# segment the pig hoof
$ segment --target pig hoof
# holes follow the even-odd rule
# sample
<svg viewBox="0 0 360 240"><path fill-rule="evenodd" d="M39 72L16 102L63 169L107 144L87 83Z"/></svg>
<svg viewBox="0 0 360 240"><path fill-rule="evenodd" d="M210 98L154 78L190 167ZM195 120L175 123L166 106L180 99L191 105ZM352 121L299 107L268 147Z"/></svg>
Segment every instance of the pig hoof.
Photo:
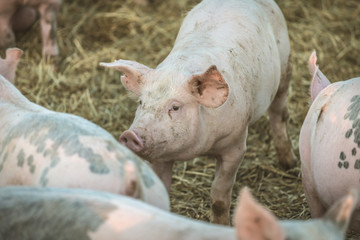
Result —
<svg viewBox="0 0 360 240"><path fill-rule="evenodd" d="M60 62L58 56L45 56L45 65L46 65L51 68L55 72L59 72L59 68Z"/></svg>
<svg viewBox="0 0 360 240"><path fill-rule="evenodd" d="M287 169L291 169L295 167L297 159L292 150L290 153L282 156L283 157L279 156L280 161L279 162L281 167L287 170Z"/></svg>
<svg viewBox="0 0 360 240"><path fill-rule="evenodd" d="M212 212L211 213L211 223L219 224L224 225L230 225L229 209L227 209L223 201L216 201L212 204L211 208Z"/></svg>

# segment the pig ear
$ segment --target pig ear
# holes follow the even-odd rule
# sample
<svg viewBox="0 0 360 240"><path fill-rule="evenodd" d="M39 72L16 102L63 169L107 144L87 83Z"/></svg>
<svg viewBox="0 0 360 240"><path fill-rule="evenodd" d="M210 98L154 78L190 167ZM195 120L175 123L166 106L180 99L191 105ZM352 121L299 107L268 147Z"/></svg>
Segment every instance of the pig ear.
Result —
<svg viewBox="0 0 360 240"><path fill-rule="evenodd" d="M15 74L17 67L19 61L21 56L22 56L23 52L21 49L15 48L10 48L6 50L6 55L5 59L1 59L0 57L0 74L4 76L7 80L14 84L15 78Z"/></svg>
<svg viewBox="0 0 360 240"><path fill-rule="evenodd" d="M327 219L333 222L343 234L345 234L347 230L349 223L351 219L351 216L357 204L358 200L358 192L354 189L352 189L348 194L336 202L327 212L324 216L324 219Z"/></svg>
<svg viewBox="0 0 360 240"><path fill-rule="evenodd" d="M125 164L124 168L125 170L125 195L128 196L135 198L140 198L140 191L141 186L139 183L139 179L137 173L137 169L133 161L126 161Z"/></svg>
<svg viewBox="0 0 360 240"><path fill-rule="evenodd" d="M121 81L124 86L130 91L137 95L140 95L140 90L141 86L144 82L144 75L145 75L151 71L152 71L152 69L144 65L134 61L122 60L118 60L111 63L106 63L102 62L101 61L100 66L106 66L104 67L114 68L120 71L125 73L125 75L121 76Z"/></svg>
<svg viewBox="0 0 360 240"><path fill-rule="evenodd" d="M285 235L275 216L273 215L261 205L255 201L248 188L243 188L240 194L237 207L235 211L234 221L238 240L245 240L249 239L254 240L281 240L285 239Z"/></svg>
<svg viewBox="0 0 360 240"><path fill-rule="evenodd" d="M208 70L201 74L192 76L189 81L188 84L192 95L196 97L199 103L207 107L215 108L221 106L226 100L228 96L229 92L229 88L227 84L215 65L212 65Z"/></svg>
<svg viewBox="0 0 360 240"><path fill-rule="evenodd" d="M17 48L8 48L6 51L6 59L10 59L9 60L18 62L19 61L21 56L22 56L23 52L21 49Z"/></svg>
<svg viewBox="0 0 360 240"><path fill-rule="evenodd" d="M311 55L308 62L310 73L312 74L312 78L310 90L312 101L314 101L314 100L321 90L330 85L330 82L322 72L321 72L316 64L317 59L316 55L316 51L314 50Z"/></svg>

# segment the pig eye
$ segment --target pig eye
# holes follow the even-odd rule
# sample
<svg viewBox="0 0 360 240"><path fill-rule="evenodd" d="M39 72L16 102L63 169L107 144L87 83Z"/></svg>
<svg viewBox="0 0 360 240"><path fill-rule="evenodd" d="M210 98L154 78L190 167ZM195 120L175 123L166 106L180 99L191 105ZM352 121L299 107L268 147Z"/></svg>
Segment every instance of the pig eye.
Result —
<svg viewBox="0 0 360 240"><path fill-rule="evenodd" d="M174 106L171 108L175 111L178 111L180 107L178 106Z"/></svg>
<svg viewBox="0 0 360 240"><path fill-rule="evenodd" d="M140 99L139 104L142 105L142 101Z"/></svg>

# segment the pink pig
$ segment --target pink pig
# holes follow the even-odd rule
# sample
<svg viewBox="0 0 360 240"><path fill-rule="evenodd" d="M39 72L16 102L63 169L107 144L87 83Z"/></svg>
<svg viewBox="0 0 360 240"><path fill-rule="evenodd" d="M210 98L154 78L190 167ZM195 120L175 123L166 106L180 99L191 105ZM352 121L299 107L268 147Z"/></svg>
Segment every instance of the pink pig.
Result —
<svg viewBox="0 0 360 240"><path fill-rule="evenodd" d="M168 194L162 182L148 165L135 154L115 140L112 135L100 127L78 116L70 114L54 112L33 103L27 99L7 80L2 76L9 76L14 77L17 63L22 52L20 49L8 49L5 60L0 58L0 186L19 185L46 187L85 188L121 194L140 199L165 210L169 210L169 201ZM0 231L0 239L15 239L13 238L3 238Z"/></svg>
<svg viewBox="0 0 360 240"><path fill-rule="evenodd" d="M112 63L101 63L102 66L114 68L125 73L121 80L122 84L130 91L139 97L139 104L132 126L120 136L120 142L151 162L153 168L169 189L174 161L183 161L204 155L216 157L216 171L211 191L212 222L224 224L229 224L229 213L231 193L237 170L245 154L248 127L268 110L272 129L274 142L281 165L288 167L293 166L295 158L287 131L288 113L286 103L291 72L289 39L285 20L279 8L273 0L204 0L189 12L183 22L172 50L165 60L154 69L133 61L119 60Z"/></svg>
<svg viewBox="0 0 360 240"><path fill-rule="evenodd" d="M19 187L2 187L0 191L0 238L5 239L35 239L39 240L52 239L130 240L215 240L219 239L230 240L343 240L352 212L357 201L357 192L352 192L335 203L323 218L306 221L294 220L278 221L275 216L254 200L249 190L243 189L240 195L234 218L235 226L231 227L218 225L195 220L164 211L132 198L101 192L79 189L39 188Z"/></svg>
<svg viewBox="0 0 360 240"><path fill-rule="evenodd" d="M355 188L360 191L360 114L360 78L354 78L346 81L342 81L331 84L324 74L320 71L316 65L316 54L314 51L309 60L310 71L313 76L311 86L311 97L313 101L305 119L300 134L299 147L302 166L302 174L306 197L313 217L321 217L329 207L340 198L350 188ZM350 225L351 229L360 232L360 205L357 204L353 219Z"/></svg>
<svg viewBox="0 0 360 240"><path fill-rule="evenodd" d="M43 45L43 52L44 56L54 56L58 55L58 48L56 40L56 18L58 10L62 0L0 0L0 49L5 49L15 45L15 38L14 31L19 31L24 30L32 25L36 19L36 9L40 14L40 20Z"/></svg>

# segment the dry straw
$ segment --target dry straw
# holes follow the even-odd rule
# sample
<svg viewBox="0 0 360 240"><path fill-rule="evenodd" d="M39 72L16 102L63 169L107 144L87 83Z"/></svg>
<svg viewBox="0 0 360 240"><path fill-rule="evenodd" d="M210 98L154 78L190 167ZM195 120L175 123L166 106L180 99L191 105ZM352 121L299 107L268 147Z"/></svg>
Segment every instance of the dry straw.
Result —
<svg viewBox="0 0 360 240"><path fill-rule="evenodd" d="M25 53L18 68L16 84L20 91L32 101L53 110L77 114L98 124L117 137L130 126L138 103L129 97L119 81L120 73L99 67L98 63L102 61L111 61L121 58L139 61L153 68L165 58L171 49L183 17L200 0L183 0L155 1L147 6L139 6L128 0L76 0L64 0L58 18L58 40L61 53L59 72L55 72L41 59L41 41L38 22L28 32L17 34L17 46L23 49ZM309 93L310 77L306 62L312 50L316 48L321 69L332 82L360 76L360 5L358 0L277 0L278 4L283 11L288 24L292 50L293 74L288 104L290 113L289 130L295 151L298 154L298 137L301 126L309 106ZM310 215L305 199L301 181L300 162L293 170L283 171L278 164L269 128L268 117L264 116L251 127L247 143L248 150L238 173L232 197L233 208L236 203L237 194L243 186L249 186L259 201L268 207L281 219L308 219ZM193 218L209 221L209 193L214 172L215 160L206 158L197 158L188 162L175 164L171 196L172 211ZM349 234L347 239L359 239L359 235Z"/></svg>

